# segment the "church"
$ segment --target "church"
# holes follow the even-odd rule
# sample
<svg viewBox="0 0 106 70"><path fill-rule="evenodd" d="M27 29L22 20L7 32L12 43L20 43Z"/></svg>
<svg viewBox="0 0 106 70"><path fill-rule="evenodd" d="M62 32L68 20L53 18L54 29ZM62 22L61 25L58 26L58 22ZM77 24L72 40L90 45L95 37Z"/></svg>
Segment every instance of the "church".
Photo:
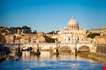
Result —
<svg viewBox="0 0 106 70"><path fill-rule="evenodd" d="M58 41L61 43L65 43L70 44L68 43L72 44L75 44L77 42L83 42L81 41L85 42L84 41L88 42L84 39L86 39L86 30L79 27L78 21L74 18L76 17L71 17L71 19L69 21L67 26L65 27L64 28L64 29L58 32Z"/></svg>

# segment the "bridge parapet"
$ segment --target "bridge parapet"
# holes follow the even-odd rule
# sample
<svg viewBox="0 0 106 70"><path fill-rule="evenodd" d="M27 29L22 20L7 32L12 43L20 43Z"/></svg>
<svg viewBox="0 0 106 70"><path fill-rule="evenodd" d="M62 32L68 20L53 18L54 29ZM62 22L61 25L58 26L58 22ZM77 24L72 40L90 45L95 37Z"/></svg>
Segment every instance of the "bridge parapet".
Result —
<svg viewBox="0 0 106 70"><path fill-rule="evenodd" d="M96 52L96 46L94 44L90 43L79 43L75 44L65 43L39 43L39 47L42 49L49 49L50 47L54 48L59 47L69 47L74 53L74 51L76 47L78 51L80 47L84 46L88 46L90 50L90 52ZM23 43L25 44L20 44L20 47L23 48L29 48L27 47L37 48L37 43ZM18 44L12 44L13 48L14 47L18 46Z"/></svg>

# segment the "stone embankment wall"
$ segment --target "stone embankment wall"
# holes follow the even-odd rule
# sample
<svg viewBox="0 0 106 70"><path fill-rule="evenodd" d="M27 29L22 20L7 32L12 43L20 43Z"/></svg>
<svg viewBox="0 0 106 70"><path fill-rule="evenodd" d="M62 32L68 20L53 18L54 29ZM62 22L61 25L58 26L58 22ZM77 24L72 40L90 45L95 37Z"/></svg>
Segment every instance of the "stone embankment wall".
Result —
<svg viewBox="0 0 106 70"><path fill-rule="evenodd" d="M95 38L97 46L96 52L100 54L106 55L106 36L98 36Z"/></svg>

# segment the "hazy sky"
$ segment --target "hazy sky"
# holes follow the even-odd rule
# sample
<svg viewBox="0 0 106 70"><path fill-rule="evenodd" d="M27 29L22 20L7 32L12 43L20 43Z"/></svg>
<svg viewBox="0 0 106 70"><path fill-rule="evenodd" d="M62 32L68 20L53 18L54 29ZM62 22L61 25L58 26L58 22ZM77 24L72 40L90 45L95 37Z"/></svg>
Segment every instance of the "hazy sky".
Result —
<svg viewBox="0 0 106 70"><path fill-rule="evenodd" d="M78 21L80 26L87 29L91 28L98 27L106 26L106 0L0 0L1 1L0 8L0 27L1 25L8 26L21 26L25 25L30 26L33 30L42 31L46 31L44 32L55 30L61 29L65 26L67 25L68 21L71 17L71 16L75 16Z"/></svg>

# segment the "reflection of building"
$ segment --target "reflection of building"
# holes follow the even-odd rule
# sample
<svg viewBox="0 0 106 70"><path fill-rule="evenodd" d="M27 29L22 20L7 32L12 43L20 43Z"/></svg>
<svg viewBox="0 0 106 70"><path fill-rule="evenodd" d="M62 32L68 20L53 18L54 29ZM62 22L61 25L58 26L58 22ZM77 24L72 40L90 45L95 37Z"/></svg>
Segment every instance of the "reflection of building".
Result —
<svg viewBox="0 0 106 70"><path fill-rule="evenodd" d="M79 41L84 39L86 36L86 30L80 28L77 21L73 16L69 21L67 26L61 31L59 33L59 38L58 38L61 43L75 43L76 40L80 40Z"/></svg>

